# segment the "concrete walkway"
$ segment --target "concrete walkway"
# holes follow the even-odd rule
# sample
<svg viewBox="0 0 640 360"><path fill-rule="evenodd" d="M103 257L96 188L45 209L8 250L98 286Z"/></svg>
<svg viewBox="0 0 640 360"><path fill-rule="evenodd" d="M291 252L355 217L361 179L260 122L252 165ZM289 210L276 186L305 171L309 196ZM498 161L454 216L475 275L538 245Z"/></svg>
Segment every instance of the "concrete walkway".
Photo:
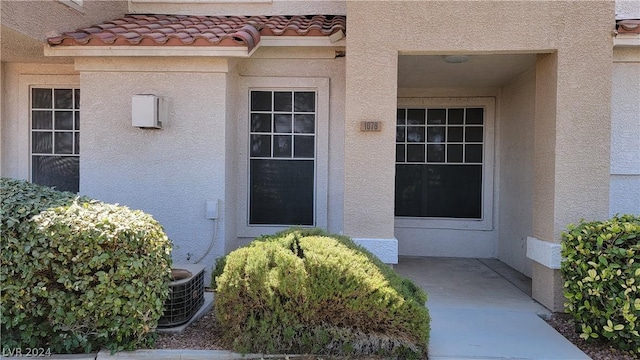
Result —
<svg viewBox="0 0 640 360"><path fill-rule="evenodd" d="M551 315L548 310L531 299L528 279L496 260L488 260L453 258L419 258L403 257L394 268L399 274L411 279L429 294L428 306L432 318L429 360L486 359L556 359L560 360L589 359L586 355L546 323L540 316Z"/></svg>

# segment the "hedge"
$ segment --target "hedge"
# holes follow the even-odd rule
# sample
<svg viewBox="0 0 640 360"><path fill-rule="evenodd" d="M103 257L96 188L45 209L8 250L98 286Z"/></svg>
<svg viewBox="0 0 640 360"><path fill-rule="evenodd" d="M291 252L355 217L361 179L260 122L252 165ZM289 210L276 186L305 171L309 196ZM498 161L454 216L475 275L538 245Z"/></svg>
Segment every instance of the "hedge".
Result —
<svg viewBox="0 0 640 360"><path fill-rule="evenodd" d="M577 225L569 225L566 231L562 233L562 257L561 272L564 279L564 294L566 298L565 309L574 319L581 337L586 340L601 339L610 342L613 346L630 353L640 354L640 337L638 332L640 312L640 217L632 215L620 215L606 221L582 221Z"/></svg>
<svg viewBox="0 0 640 360"><path fill-rule="evenodd" d="M1 314L2 348L46 348L55 353L91 352L104 348L114 351L127 350L151 346L155 339L154 330L162 313L169 289L171 260L171 244L160 226L150 215L120 206L112 205L22 181L2 178L0 184L0 216L2 223L0 280L2 293L0 307Z"/></svg>
<svg viewBox="0 0 640 360"><path fill-rule="evenodd" d="M386 358L421 358L427 355L430 324L429 312L425 306L427 295L407 279L403 279L372 255L345 237L326 234L317 229L305 230L295 229L271 236L263 236L250 244L229 254L214 271L214 282L216 286L215 307L216 315L223 328L223 340L234 350L243 352L284 353L302 353L333 356L382 356Z"/></svg>

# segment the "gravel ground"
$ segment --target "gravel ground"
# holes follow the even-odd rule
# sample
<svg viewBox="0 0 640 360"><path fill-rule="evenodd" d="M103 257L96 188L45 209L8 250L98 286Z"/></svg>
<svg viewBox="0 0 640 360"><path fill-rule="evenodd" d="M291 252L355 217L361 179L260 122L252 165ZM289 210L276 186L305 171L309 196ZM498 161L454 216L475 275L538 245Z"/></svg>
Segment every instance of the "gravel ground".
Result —
<svg viewBox="0 0 640 360"><path fill-rule="evenodd" d="M160 334L156 346L157 349L182 349L205 350L220 350L225 349L224 345L219 341L221 331L214 316L213 312L210 312L187 328L182 334ZM586 342L576 333L573 321L563 314L556 314L545 321L594 360L633 360L637 358L612 348L605 344L600 342Z"/></svg>
<svg viewBox="0 0 640 360"><path fill-rule="evenodd" d="M605 342L587 342L579 337L579 335L575 330L574 322L565 314L554 314L551 318L546 320L548 324L579 348L586 354L594 360L632 360L637 358L610 347Z"/></svg>

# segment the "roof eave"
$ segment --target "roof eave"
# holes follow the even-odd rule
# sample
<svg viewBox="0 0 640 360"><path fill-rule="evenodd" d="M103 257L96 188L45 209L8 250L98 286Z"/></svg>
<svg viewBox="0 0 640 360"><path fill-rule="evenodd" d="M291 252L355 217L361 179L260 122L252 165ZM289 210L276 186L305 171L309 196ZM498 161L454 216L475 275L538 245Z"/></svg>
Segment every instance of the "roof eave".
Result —
<svg viewBox="0 0 640 360"><path fill-rule="evenodd" d="M628 35L626 34L622 35L620 34L615 37L614 36L613 43L614 47L640 47L640 34L636 34Z"/></svg>
<svg viewBox="0 0 640 360"><path fill-rule="evenodd" d="M173 56L188 57L234 57L245 58L250 57L257 48L257 46L250 51L247 46L134 46L121 46L56 46L44 45L44 56L81 57L169 57Z"/></svg>

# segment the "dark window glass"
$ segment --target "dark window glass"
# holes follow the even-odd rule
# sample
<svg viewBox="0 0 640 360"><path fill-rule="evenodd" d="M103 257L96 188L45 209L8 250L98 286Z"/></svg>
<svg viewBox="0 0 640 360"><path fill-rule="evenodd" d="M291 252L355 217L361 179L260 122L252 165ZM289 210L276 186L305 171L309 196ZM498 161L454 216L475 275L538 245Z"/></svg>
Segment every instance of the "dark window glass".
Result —
<svg viewBox="0 0 640 360"><path fill-rule="evenodd" d="M79 89L75 89L74 92L74 101L75 109L79 109L80 107L80 91Z"/></svg>
<svg viewBox="0 0 640 360"><path fill-rule="evenodd" d="M292 92L274 92L274 111L279 111L292 112Z"/></svg>
<svg viewBox="0 0 640 360"><path fill-rule="evenodd" d="M251 113L251 132L271 132L271 114L255 113Z"/></svg>
<svg viewBox="0 0 640 360"><path fill-rule="evenodd" d="M445 158L445 145L443 144L438 144L436 145L427 145L427 162L444 162Z"/></svg>
<svg viewBox="0 0 640 360"><path fill-rule="evenodd" d="M483 123L483 119L484 109L482 108L467 108L466 111L466 124L478 125L482 125Z"/></svg>
<svg viewBox="0 0 640 360"><path fill-rule="evenodd" d="M425 160L425 145L423 144L408 144L407 147L407 162L424 162Z"/></svg>
<svg viewBox="0 0 640 360"><path fill-rule="evenodd" d="M457 218L477 219L481 218L482 180L482 165L458 165L454 166L440 165L408 164L397 164L396 171L395 216Z"/></svg>
<svg viewBox="0 0 640 360"><path fill-rule="evenodd" d="M315 133L315 114L296 114L294 117L294 133L304 133L311 134Z"/></svg>
<svg viewBox="0 0 640 360"><path fill-rule="evenodd" d="M402 126L397 126L396 129L396 142L405 142L405 135L406 127Z"/></svg>
<svg viewBox="0 0 640 360"><path fill-rule="evenodd" d="M315 112L315 92L294 92L294 112Z"/></svg>
<svg viewBox="0 0 640 360"><path fill-rule="evenodd" d="M314 160L298 160L294 161L261 159L251 159L250 164L250 224L306 225L314 225Z"/></svg>
<svg viewBox="0 0 640 360"><path fill-rule="evenodd" d="M52 89L44 89L32 88L32 108L37 109L35 108L42 109L52 109Z"/></svg>
<svg viewBox="0 0 640 360"><path fill-rule="evenodd" d="M292 115L290 114L274 114L274 132L279 133L291 133L292 131Z"/></svg>
<svg viewBox="0 0 640 360"><path fill-rule="evenodd" d="M52 111L32 111L32 129L52 129Z"/></svg>
<svg viewBox="0 0 640 360"><path fill-rule="evenodd" d="M55 154L73 154L73 132L55 132Z"/></svg>
<svg viewBox="0 0 640 360"><path fill-rule="evenodd" d="M465 162L468 163L482 163L482 153L483 149L482 144L468 144L470 145L465 145Z"/></svg>
<svg viewBox="0 0 640 360"><path fill-rule="evenodd" d="M466 127L465 132L465 141L468 142L482 142L483 140L483 129L482 127L472 126L474 127L469 126L471 127Z"/></svg>
<svg viewBox="0 0 640 360"><path fill-rule="evenodd" d="M448 119L447 123L450 124L463 124L464 122L464 109L448 109Z"/></svg>
<svg viewBox="0 0 640 360"><path fill-rule="evenodd" d="M32 158L32 182L42 185L53 187L61 191L69 191L77 193L79 190L79 157L75 156L40 156L34 155Z"/></svg>
<svg viewBox="0 0 640 360"><path fill-rule="evenodd" d="M54 117L55 115L55 130L73 130L74 123L73 116L73 111L56 111Z"/></svg>
<svg viewBox="0 0 640 360"><path fill-rule="evenodd" d="M75 128L76 130L80 130L80 113L79 111L75 111Z"/></svg>
<svg viewBox="0 0 640 360"><path fill-rule="evenodd" d="M424 142L425 140L425 128L420 126L407 126L407 142Z"/></svg>
<svg viewBox="0 0 640 360"><path fill-rule="evenodd" d="M75 135L74 148L74 154L79 154L79 144L80 140L79 133L77 132L73 135Z"/></svg>
<svg viewBox="0 0 640 360"><path fill-rule="evenodd" d="M55 109L73 109L74 102L73 101L73 90L69 89L54 89Z"/></svg>
<svg viewBox="0 0 640 360"><path fill-rule="evenodd" d="M32 152L39 154L51 154L53 151L53 140L51 132L32 132Z"/></svg>
<svg viewBox="0 0 640 360"><path fill-rule="evenodd" d="M447 141L450 142L462 142L463 140L463 127L459 127L455 126L453 127L448 127L447 132Z"/></svg>
<svg viewBox="0 0 640 360"><path fill-rule="evenodd" d="M251 91L251 111L272 111L272 92L268 91Z"/></svg>
<svg viewBox="0 0 640 360"><path fill-rule="evenodd" d="M424 125L425 123L425 109L407 109L407 124L412 125Z"/></svg>
<svg viewBox="0 0 640 360"><path fill-rule="evenodd" d="M429 126L431 127L427 127L427 142L436 142L440 143L445 141L445 127L437 127Z"/></svg>
<svg viewBox="0 0 640 360"><path fill-rule="evenodd" d="M292 136L288 135L274 135L274 145L273 156L280 158L288 158L292 157Z"/></svg>
<svg viewBox="0 0 640 360"><path fill-rule="evenodd" d="M405 145L401 144L397 144L396 147L396 162L405 162Z"/></svg>
<svg viewBox="0 0 640 360"><path fill-rule="evenodd" d="M296 135L294 138L294 158L313 158L314 156L315 138L312 136L307 136Z"/></svg>
<svg viewBox="0 0 640 360"><path fill-rule="evenodd" d="M453 108L451 109L398 109L396 132L396 216L481 219L482 202L482 182L484 138L484 108ZM414 126L425 124L426 118L426 126Z"/></svg>
<svg viewBox="0 0 640 360"><path fill-rule="evenodd" d="M271 135L251 135L251 142L250 146L251 146L250 156L255 157L271 157Z"/></svg>
<svg viewBox="0 0 640 360"><path fill-rule="evenodd" d="M397 112L397 124L399 125L403 125L405 124L406 110L404 109L398 109Z"/></svg>
<svg viewBox="0 0 640 360"><path fill-rule="evenodd" d="M447 145L447 162L454 163L459 163L463 162L463 145L461 144L451 144Z"/></svg>
<svg viewBox="0 0 640 360"><path fill-rule="evenodd" d="M446 109L429 109L427 113L427 124L446 124Z"/></svg>

